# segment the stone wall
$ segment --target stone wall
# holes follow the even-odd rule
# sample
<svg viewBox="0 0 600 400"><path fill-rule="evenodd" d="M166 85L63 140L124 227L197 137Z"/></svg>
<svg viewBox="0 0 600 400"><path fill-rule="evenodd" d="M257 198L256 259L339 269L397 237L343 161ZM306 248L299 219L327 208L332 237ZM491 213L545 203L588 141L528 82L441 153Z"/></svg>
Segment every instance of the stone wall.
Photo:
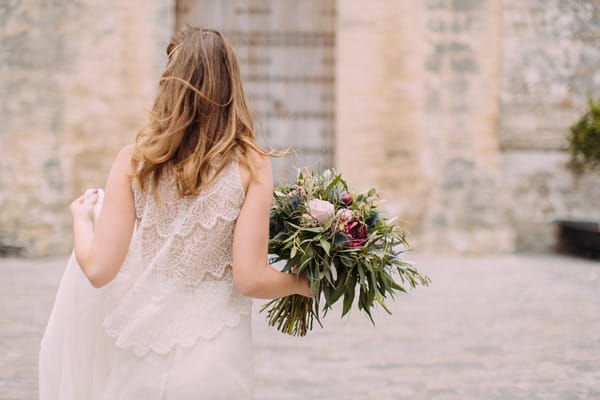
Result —
<svg viewBox="0 0 600 400"><path fill-rule="evenodd" d="M520 250L549 250L555 243L555 218L598 218L600 214L600 177L596 174L575 175L566 167L568 127L584 112L586 91L600 97L600 0L518 1L514 0L430 0L423 2L377 1L366 10L358 1L340 0L337 57L337 129L336 164L362 189L372 186L379 187L386 198L388 211L401 215L414 247L440 251L481 253Z"/></svg>
<svg viewBox="0 0 600 400"><path fill-rule="evenodd" d="M0 254L42 255L65 254L71 247L70 220L67 205L86 188L102 186L114 156L123 145L131 141L143 123L152 100L156 80L165 61L164 48L173 30L174 21L172 1L162 0L120 2L116 0L99 2L89 0L51 1L9 1L0 3L0 133Z"/></svg>
<svg viewBox="0 0 600 400"><path fill-rule="evenodd" d="M427 123L424 133L426 137L425 147L421 151L428 156L428 166L434 170L431 194L424 201L427 206L427 213L422 221L423 247L444 251L467 253L505 252L513 249L513 233L507 222L508 199L505 193L497 127L499 114L501 25L502 6L500 0L426 1L426 33L423 44L428 50L422 67L426 70L425 91L427 97L424 112Z"/></svg>
<svg viewBox="0 0 600 400"><path fill-rule="evenodd" d="M412 2L385 0L370 3L370 7L365 7L363 2L351 0L339 0L338 5L338 24L336 56L336 131L335 164L356 190L365 191L372 187L378 188L386 200L384 204L390 214L401 215L405 228L412 232L419 229L428 205L419 199L429 198L435 173L430 167L422 150L426 147L424 108L425 96L423 91L425 51L423 37L425 33L425 10Z"/></svg>
<svg viewBox="0 0 600 400"><path fill-rule="evenodd" d="M514 234L506 222L507 198L505 194L497 128L498 117L501 5L497 0L439 0L423 2L378 1L366 10L358 1L343 0L338 3L339 21L337 61L338 90L336 163L349 179L364 189L370 186L380 187L389 213L401 215L412 246L437 250L481 253L512 250Z"/></svg>
<svg viewBox="0 0 600 400"><path fill-rule="evenodd" d="M600 0L534 0L530 1L504 0L503 17L502 77L500 135L507 190L511 197L510 218L516 233L516 249L543 250L553 246L556 226L551 222L557 219L600 219L600 174L574 175L566 165L569 159L567 148L568 128L585 112L587 93L600 99Z"/></svg>
<svg viewBox="0 0 600 400"><path fill-rule="evenodd" d="M319 61L336 72L326 82L335 81L335 92L315 97L309 106L326 109L329 120L335 115L334 164L359 191L377 186L385 198L387 212L400 216L413 248L462 253L479 253L549 249L554 243L555 218L600 218L600 175L575 175L566 167L568 127L584 112L586 92L600 98L600 0L430 0L419 2L384 0L369 2L345 0L320 2L322 9L304 10L298 16L316 12L318 17L337 15L337 30L327 45L335 41L335 55L325 54ZM175 27L175 4L197 6L215 2L196 0L161 0L120 2L7 0L0 5L0 254L42 255L65 254L71 247L69 202L87 187L102 186L112 160L120 147L132 139L145 120L160 70L165 62L164 47ZM271 8L247 6L256 3L234 2L237 18L249 18ZM311 141L326 149L332 134L315 128L309 134L322 137ZM303 24L292 37L307 37ZM291 129L283 141L295 143ZM277 56L276 63L294 62ZM273 59L252 57L247 62ZM284 10L291 20L297 14ZM240 32L255 26L249 22ZM262 97L258 86L254 98Z"/></svg>

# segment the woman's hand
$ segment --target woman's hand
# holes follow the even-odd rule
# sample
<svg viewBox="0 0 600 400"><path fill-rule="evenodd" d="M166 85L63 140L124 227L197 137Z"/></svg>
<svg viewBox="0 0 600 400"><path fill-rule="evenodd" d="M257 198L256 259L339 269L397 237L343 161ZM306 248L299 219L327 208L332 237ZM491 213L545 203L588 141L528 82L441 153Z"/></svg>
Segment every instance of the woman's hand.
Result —
<svg viewBox="0 0 600 400"><path fill-rule="evenodd" d="M93 221L94 210L94 206L98 198L98 193L97 189L92 190L94 191L84 193L84 194L74 200L70 205L70 209L73 219L83 219Z"/></svg>
<svg viewBox="0 0 600 400"><path fill-rule="evenodd" d="M309 283L306 271L304 271L297 275L299 283L299 289L298 294L309 298L314 298L315 294L315 293L314 289L309 287ZM292 269L292 273L296 274L297 266L294 266Z"/></svg>
<svg viewBox="0 0 600 400"><path fill-rule="evenodd" d="M93 287L98 288L105 286L117 275L126 257L128 251L135 225L135 211L134 198L131 183L133 145L128 145L119 152L113 163L104 187L104 196L100 189L87 191L70 205L70 209L73 216L73 232L75 255L80 266ZM102 207L96 218L94 210L98 205L98 209L103 198Z"/></svg>

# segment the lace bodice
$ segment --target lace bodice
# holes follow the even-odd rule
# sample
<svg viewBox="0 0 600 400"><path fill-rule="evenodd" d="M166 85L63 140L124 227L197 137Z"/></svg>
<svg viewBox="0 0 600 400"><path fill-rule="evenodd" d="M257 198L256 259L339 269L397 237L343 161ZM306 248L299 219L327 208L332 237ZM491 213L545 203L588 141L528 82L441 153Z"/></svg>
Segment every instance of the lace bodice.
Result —
<svg viewBox="0 0 600 400"><path fill-rule="evenodd" d="M106 303L106 316L103 325L107 333L115 338L117 346L131 348L140 356L151 350L164 354L175 345L190 346L200 337L210 339L226 326L233 326L238 323L241 315L250 312L251 300L238 292L233 284L231 267L234 225L245 196L239 173L239 162L231 161L210 186L202 190L197 196L181 198L170 180L170 174L163 175L158 185L159 203L153 198L151 185L142 192L137 183L132 185L135 203L136 227L126 259L121 269L111 284Z"/></svg>

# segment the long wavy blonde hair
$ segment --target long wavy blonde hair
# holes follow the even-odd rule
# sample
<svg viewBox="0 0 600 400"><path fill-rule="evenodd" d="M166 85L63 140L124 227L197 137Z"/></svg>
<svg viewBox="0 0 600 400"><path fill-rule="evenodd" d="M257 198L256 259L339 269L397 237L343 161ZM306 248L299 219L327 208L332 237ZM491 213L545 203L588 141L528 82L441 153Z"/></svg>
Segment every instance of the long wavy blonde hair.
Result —
<svg viewBox="0 0 600 400"><path fill-rule="evenodd" d="M157 187L160 179L167 170L172 170L178 193L183 197L197 194L201 189L211 184L217 176L232 159L236 158L250 170L252 178L256 178L255 169L248 154L252 150L263 156L277 156L282 154L272 151L266 151L257 144L252 119L243 90L239 68L234 52L221 33L214 30L188 26L174 36L167 48L168 62L159 82L158 93L152 109L149 122L137 135L133 158L136 179L142 189L147 188L149 176L153 179L153 195L158 199Z"/></svg>

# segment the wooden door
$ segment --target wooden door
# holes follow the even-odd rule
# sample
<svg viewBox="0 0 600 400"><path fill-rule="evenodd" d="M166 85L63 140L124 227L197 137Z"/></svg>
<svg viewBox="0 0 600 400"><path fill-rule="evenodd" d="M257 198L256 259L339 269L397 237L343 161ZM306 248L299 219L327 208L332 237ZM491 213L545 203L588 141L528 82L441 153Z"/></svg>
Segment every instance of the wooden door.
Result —
<svg viewBox="0 0 600 400"><path fill-rule="evenodd" d="M250 106L254 112L259 142L281 149L291 145L294 151L284 158L273 160L276 182L292 179L295 175L295 167L307 166L320 169L332 166L333 160L334 127L335 11L335 0L227 0L178 0L177 5L177 29L187 24L220 30L234 46L244 81L244 87Z"/></svg>

